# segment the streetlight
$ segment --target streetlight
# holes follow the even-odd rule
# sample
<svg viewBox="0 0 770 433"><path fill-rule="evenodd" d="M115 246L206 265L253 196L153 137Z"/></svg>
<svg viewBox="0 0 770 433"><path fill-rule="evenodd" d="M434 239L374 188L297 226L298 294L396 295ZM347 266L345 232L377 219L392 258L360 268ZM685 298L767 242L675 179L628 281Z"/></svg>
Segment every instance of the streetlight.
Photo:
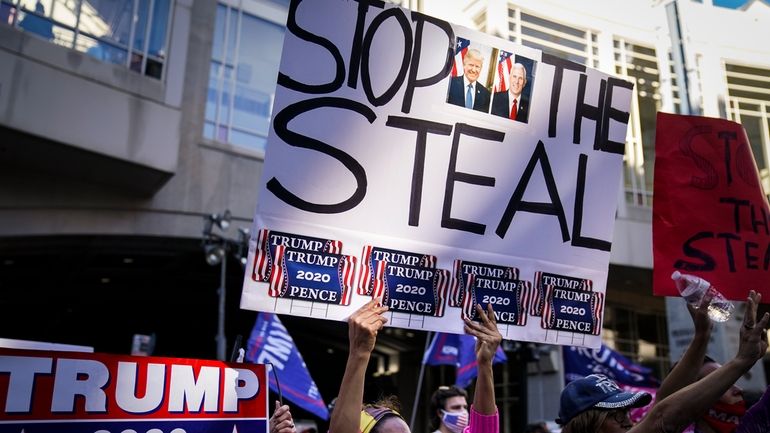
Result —
<svg viewBox="0 0 770 433"><path fill-rule="evenodd" d="M230 226L231 218L231 211L227 210L222 214L211 214L204 217L204 224L202 246L204 250L206 263L211 266L220 265L220 284L218 290L218 329L216 337L217 349L217 359L224 361L226 356L225 313L227 256L231 251L237 260L245 267L248 251L249 230L244 228L238 228L238 240L227 238L224 234ZM217 227L222 234L213 233Z"/></svg>

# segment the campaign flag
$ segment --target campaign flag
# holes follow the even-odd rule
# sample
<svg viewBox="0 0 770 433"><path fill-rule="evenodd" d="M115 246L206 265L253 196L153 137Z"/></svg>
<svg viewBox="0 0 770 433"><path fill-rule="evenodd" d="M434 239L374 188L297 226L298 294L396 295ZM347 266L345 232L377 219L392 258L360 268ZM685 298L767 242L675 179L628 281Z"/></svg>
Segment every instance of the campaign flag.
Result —
<svg viewBox="0 0 770 433"><path fill-rule="evenodd" d="M451 75L453 77L463 75L463 60L468 50L470 44L470 40L458 37L455 46L455 55Z"/></svg>
<svg viewBox="0 0 770 433"><path fill-rule="evenodd" d="M463 388L467 387L478 374L475 350L476 338L466 334L450 334L437 332L432 341L423 358L423 364L432 365L455 365L457 369L456 372L456 385ZM507 357L499 346L493 360L493 364L496 363L507 362Z"/></svg>
<svg viewBox="0 0 770 433"><path fill-rule="evenodd" d="M308 372L306 365L293 340L277 315L270 313L259 313L248 342L246 356L248 361L260 364L270 364L279 378L282 395L300 407L325 420L329 418L328 410L315 383ZM275 380L275 375L269 374L269 386L274 392L278 392L278 385Z"/></svg>
<svg viewBox="0 0 770 433"><path fill-rule="evenodd" d="M603 344L599 349L591 349L583 347L564 347L563 352L565 383L593 374L602 374L614 380L624 390L630 392L637 392L642 391L650 393L654 397L660 382L652 373L651 369L635 363ZM636 422L641 419L649 410L652 403L649 405L631 410L631 419Z"/></svg>
<svg viewBox="0 0 770 433"><path fill-rule="evenodd" d="M510 78L510 72L513 65L512 53L502 50L500 50L497 66L497 71L493 92L506 92L510 84L509 82Z"/></svg>
<svg viewBox="0 0 770 433"><path fill-rule="evenodd" d="M674 270L695 275L708 281L730 300L744 301L751 288L763 295L762 302L770 303L770 206L761 185L760 178L746 131L740 124L722 119L658 113L656 130L653 218L653 294L668 296L680 296L670 276Z"/></svg>
<svg viewBox="0 0 770 433"><path fill-rule="evenodd" d="M603 344L599 349L592 349L581 347L565 347L563 351L565 378L565 383L593 374L603 374L619 383L642 387L657 387L659 383L658 379L653 376L651 369L637 364Z"/></svg>

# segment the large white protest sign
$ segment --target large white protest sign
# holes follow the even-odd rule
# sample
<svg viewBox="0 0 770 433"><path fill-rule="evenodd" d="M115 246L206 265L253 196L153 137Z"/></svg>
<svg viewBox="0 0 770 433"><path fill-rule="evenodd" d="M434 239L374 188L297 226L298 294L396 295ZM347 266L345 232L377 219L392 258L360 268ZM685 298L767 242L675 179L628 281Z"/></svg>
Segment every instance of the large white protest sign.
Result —
<svg viewBox="0 0 770 433"><path fill-rule="evenodd" d="M381 296L389 308L389 326L462 333L462 315L475 316L474 305L493 304L504 338L599 347L610 248L632 89L631 84L592 69L532 49L387 4L330 0L291 2L276 96L241 304L242 308L341 321L372 296Z"/></svg>

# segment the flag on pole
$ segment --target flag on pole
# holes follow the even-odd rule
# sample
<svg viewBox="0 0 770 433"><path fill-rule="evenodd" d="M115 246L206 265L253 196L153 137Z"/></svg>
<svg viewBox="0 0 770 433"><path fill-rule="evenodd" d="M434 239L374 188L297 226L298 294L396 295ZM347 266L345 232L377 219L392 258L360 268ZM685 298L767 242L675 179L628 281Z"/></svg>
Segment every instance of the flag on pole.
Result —
<svg viewBox="0 0 770 433"><path fill-rule="evenodd" d="M591 349L583 347L564 347L563 352L565 383L584 377L590 374L603 374L612 379L623 389L630 392L644 391L650 393L654 399L656 391L660 384L659 380L653 375L651 369L635 363L603 344L599 349ZM631 414L632 421L639 421L649 410L651 404L641 408L632 409Z"/></svg>
<svg viewBox="0 0 770 433"><path fill-rule="evenodd" d="M510 72L514 63L512 58L513 54L504 50L500 50L497 65L497 71L494 83L493 92L506 92L510 85Z"/></svg>
<svg viewBox="0 0 770 433"><path fill-rule="evenodd" d="M457 37L454 61L451 76L454 77L458 76L463 75L463 60L468 50L470 44L470 40L458 37Z"/></svg>
<svg viewBox="0 0 770 433"><path fill-rule="evenodd" d="M423 364L432 365L455 365L457 369L456 372L456 385L463 388L467 387L478 374L477 364L475 352L475 337L464 334L450 334L438 332L435 335L424 355L423 360ZM499 346L494 356L493 363L507 362L507 357Z"/></svg>
<svg viewBox="0 0 770 433"><path fill-rule="evenodd" d="M329 412L293 340L280 320L277 315L269 313L259 313L247 345L246 359L251 362L259 364L272 364L279 379L281 392L286 398L298 406L316 415L321 419L328 420ZM273 374L269 374L269 388L278 393L278 388Z"/></svg>

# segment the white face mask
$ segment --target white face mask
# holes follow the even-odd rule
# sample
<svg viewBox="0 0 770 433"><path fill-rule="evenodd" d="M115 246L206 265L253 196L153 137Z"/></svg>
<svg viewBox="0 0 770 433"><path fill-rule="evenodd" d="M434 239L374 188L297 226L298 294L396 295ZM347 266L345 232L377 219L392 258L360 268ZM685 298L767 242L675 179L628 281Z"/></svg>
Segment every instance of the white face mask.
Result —
<svg viewBox="0 0 770 433"><path fill-rule="evenodd" d="M451 432L456 433L461 433L468 424L468 414L467 410L463 410L456 412L448 412L444 410L441 410L442 414L442 422Z"/></svg>

